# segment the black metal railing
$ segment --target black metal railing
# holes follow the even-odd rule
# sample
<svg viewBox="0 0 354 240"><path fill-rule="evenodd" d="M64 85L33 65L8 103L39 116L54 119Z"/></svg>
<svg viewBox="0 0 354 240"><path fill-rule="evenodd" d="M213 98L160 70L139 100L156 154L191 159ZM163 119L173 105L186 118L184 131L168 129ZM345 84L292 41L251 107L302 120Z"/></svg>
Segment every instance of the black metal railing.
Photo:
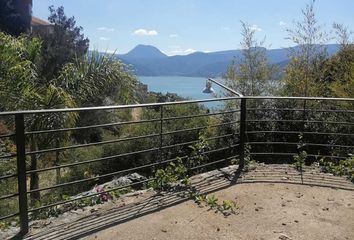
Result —
<svg viewBox="0 0 354 240"><path fill-rule="evenodd" d="M146 176L145 180L103 191L110 192L129 187L139 186L155 179L153 172L171 162L189 157L188 146L200 143L200 135L204 136L203 141L209 143L208 148L198 153L208 158L203 162L193 165L190 170L196 172L204 171L228 165L236 161L242 170L246 158L264 162L292 162L299 149L308 151L309 162L320 158L343 159L353 152L354 128L354 99L348 98L274 97L246 97L242 96L213 99L148 104L62 109L4 112L0 113L0 123L5 120L10 129L0 134L0 139L16 146L15 150L11 150L0 152L0 162L14 164L16 168L0 173L0 189L4 189L10 180L17 183L16 192L4 192L0 200L18 204L17 211L0 216L0 221L19 217L22 232L27 233L29 219L34 214L42 210L102 194L101 192L68 199L61 197L45 202L31 202L32 195L40 193L48 194L59 189L87 184L91 187L111 179L116 176L121 176L133 172L139 172ZM132 111L140 108L140 112L149 111L153 114L141 115L139 117L102 123L99 118L95 123L87 125L60 127L32 127L37 118L51 119L55 116L69 114L88 114L97 112ZM110 163L117 165L96 175L60 182L42 184L43 178L37 176L52 171L71 169L80 169L96 163L103 165ZM65 140L64 134L90 131L100 129L108 129L114 132L124 127L145 125L152 131L142 131L136 135L132 135L128 132L116 134L116 138L92 140L84 142ZM112 144L113 153L109 151L104 155L95 158L78 161L72 160L62 163L53 163L52 158L71 151L98 147L102 148ZM40 146L33 145L39 135L50 136L58 134L56 141ZM178 107L195 105L194 112L179 114ZM220 101L223 105L211 109L204 105ZM32 158L40 158L42 162L39 167L31 163ZM115 151L114 144L121 144L115 148L126 147L124 152ZM37 177L37 186L30 186L33 177Z"/></svg>

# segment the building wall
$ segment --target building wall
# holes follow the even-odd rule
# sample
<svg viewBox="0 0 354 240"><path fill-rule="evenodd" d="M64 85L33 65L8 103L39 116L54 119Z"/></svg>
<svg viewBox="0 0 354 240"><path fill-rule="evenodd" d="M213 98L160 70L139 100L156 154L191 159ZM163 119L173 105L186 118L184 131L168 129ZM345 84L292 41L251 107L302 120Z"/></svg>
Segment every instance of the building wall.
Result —
<svg viewBox="0 0 354 240"><path fill-rule="evenodd" d="M26 29L30 29L31 24L32 10L32 4L33 4L32 0L13 0L14 5L16 12L17 13L19 14L22 21L26 28Z"/></svg>

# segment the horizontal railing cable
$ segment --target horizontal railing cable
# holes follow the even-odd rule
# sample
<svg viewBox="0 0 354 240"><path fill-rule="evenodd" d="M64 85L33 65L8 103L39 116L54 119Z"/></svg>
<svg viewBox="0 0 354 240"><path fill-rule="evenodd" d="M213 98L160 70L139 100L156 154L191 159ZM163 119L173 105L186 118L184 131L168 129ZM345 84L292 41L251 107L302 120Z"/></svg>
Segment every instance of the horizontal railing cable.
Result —
<svg viewBox="0 0 354 240"><path fill-rule="evenodd" d="M121 142L134 140L138 140L142 139L156 137L160 135L158 134L149 134L151 135L147 135L131 137L117 139L104 141L91 143L75 145L63 147L48 149L39 150L35 151L27 152L26 155L30 155L37 154L52 152L61 151L72 149L87 147L96 146Z"/></svg>

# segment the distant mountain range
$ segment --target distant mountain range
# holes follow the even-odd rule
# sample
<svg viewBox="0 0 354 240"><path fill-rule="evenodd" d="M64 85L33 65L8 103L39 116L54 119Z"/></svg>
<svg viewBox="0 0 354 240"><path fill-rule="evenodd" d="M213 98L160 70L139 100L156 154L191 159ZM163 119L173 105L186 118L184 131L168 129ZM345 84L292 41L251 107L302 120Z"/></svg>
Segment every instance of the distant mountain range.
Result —
<svg viewBox="0 0 354 240"><path fill-rule="evenodd" d="M225 73L227 68L233 60L242 58L242 50L231 50L206 53L202 52L197 52L187 55L167 56L154 46L146 45L138 45L126 54L115 55L124 62L132 65L137 75L142 76L174 76L213 77L220 76ZM289 61L288 54L290 50L285 48L283 49L270 49L265 52L270 63L277 64L281 67L284 67ZM339 45L335 44L331 44L326 46L330 56L338 51Z"/></svg>

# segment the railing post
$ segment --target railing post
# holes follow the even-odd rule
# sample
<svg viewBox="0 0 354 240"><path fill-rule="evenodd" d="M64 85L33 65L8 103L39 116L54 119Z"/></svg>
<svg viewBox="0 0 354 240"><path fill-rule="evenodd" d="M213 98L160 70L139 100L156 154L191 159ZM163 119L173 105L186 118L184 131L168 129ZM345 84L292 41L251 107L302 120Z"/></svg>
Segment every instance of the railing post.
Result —
<svg viewBox="0 0 354 240"><path fill-rule="evenodd" d="M18 112L15 116L15 124L16 140L17 162L18 186L19 199L19 203L20 225L22 234L26 234L28 231L28 209L27 194L26 171L26 167L25 144L25 133L24 118L24 114Z"/></svg>
<svg viewBox="0 0 354 240"><path fill-rule="evenodd" d="M245 149L246 131L246 98L242 97L241 96L241 100L240 125L240 146L239 144L240 150L240 156L239 169L243 169L243 168L245 164Z"/></svg>
<svg viewBox="0 0 354 240"><path fill-rule="evenodd" d="M163 144L163 134L162 136L163 132L163 105L160 105L160 132L159 139L160 137L159 142L159 159L161 163L163 160L162 148Z"/></svg>

